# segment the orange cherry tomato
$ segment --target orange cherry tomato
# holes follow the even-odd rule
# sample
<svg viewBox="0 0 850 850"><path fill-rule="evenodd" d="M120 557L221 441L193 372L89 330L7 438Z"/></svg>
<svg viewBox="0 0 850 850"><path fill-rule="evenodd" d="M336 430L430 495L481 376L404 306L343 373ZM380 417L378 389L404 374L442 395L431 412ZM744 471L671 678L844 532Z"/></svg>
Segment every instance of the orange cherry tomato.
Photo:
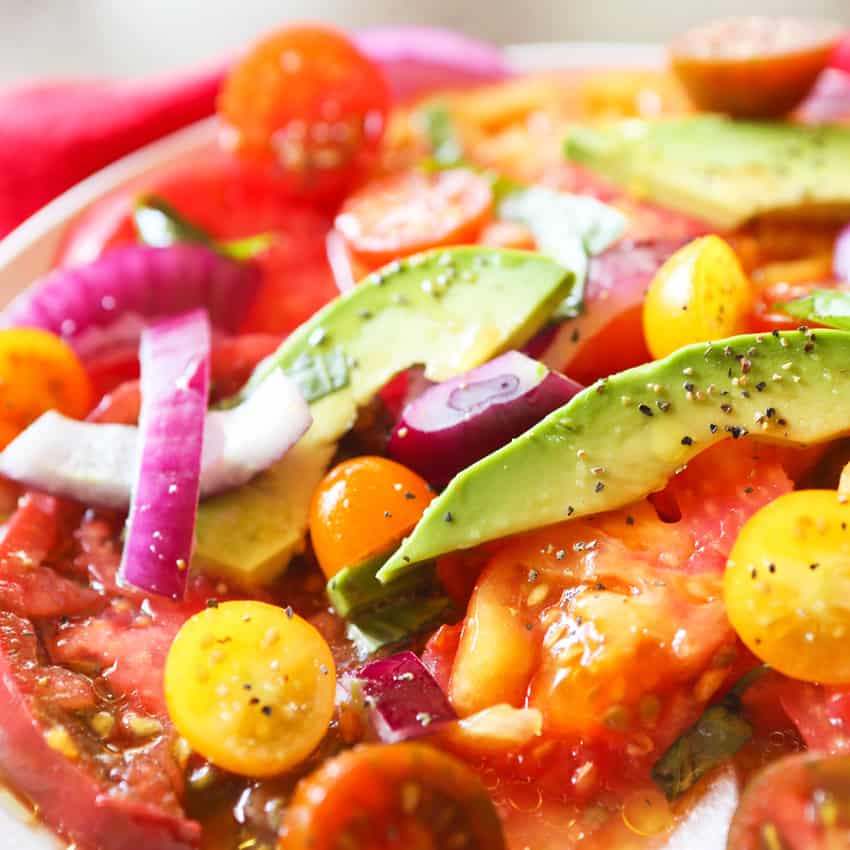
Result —
<svg viewBox="0 0 850 850"><path fill-rule="evenodd" d="M401 743L390 745L364 745L337 756L300 783L284 818L278 846L281 850L335 850L346 847L362 850L426 850L456 847L465 850L504 850L505 843L499 818L488 794L479 777L467 766L453 757L424 744Z"/></svg>
<svg viewBox="0 0 850 850"><path fill-rule="evenodd" d="M393 461L374 456L352 458L339 464L326 475L315 492L310 509L310 532L315 554L323 571L329 579L344 568L355 565L394 546L413 528L434 496L427 482L409 469Z"/></svg>
<svg viewBox="0 0 850 850"><path fill-rule="evenodd" d="M289 188L293 194L318 199L338 199L363 179L376 158L392 99L383 71L357 48L345 34L327 27L315 25L285 28L262 39L238 62L225 82L219 97L218 112L225 126L224 142L244 158L272 166L281 183Z"/></svg>
<svg viewBox="0 0 850 850"><path fill-rule="evenodd" d="M42 330L25 328L0 331L0 449L43 413L51 409L75 418L81 418L87 414L93 402L93 390L85 369L72 349L59 338Z"/></svg>
<svg viewBox="0 0 850 850"><path fill-rule="evenodd" d="M493 197L490 182L484 177L469 170L460 168L431 173L413 171L388 177L372 182L346 201L336 219L336 226L355 256L372 269L397 258L442 245L471 243L475 241L492 213Z"/></svg>
<svg viewBox="0 0 850 850"><path fill-rule="evenodd" d="M841 27L828 22L787 18L748 17L716 21L691 29L671 46L672 66L697 106L704 110L725 112L737 117L761 118L781 116L793 109L809 92L835 49L841 34Z"/></svg>

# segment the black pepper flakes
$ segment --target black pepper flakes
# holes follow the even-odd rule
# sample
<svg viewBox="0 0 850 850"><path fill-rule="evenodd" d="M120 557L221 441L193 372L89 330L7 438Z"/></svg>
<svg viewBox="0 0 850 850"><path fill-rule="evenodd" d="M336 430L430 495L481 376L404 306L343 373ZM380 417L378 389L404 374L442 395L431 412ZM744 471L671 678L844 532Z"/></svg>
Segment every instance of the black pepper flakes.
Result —
<svg viewBox="0 0 850 850"><path fill-rule="evenodd" d="M692 437L686 435L682 437L681 442L682 445L689 446L693 445L694 441Z"/></svg>
<svg viewBox="0 0 850 850"><path fill-rule="evenodd" d="M285 614L288 619L290 619L293 617L294 613L292 606L287 606L285 609Z"/></svg>
<svg viewBox="0 0 850 850"><path fill-rule="evenodd" d="M668 412L671 406L670 402L665 400L656 400L656 406L663 412Z"/></svg>
<svg viewBox="0 0 850 850"><path fill-rule="evenodd" d="M404 498L407 500L416 500L416 496L413 492L409 491L408 491L404 493Z"/></svg>
<svg viewBox="0 0 850 850"><path fill-rule="evenodd" d="M744 493L748 495L752 493L753 491L753 487L751 486L746 486L744 489Z"/></svg>
<svg viewBox="0 0 850 850"><path fill-rule="evenodd" d="M768 571L772 574L776 572L776 566L774 563L770 563L768 566Z"/></svg>
<svg viewBox="0 0 850 850"><path fill-rule="evenodd" d="M812 572L813 571L817 570L819 566L819 562L817 562L809 564L809 568Z"/></svg>
<svg viewBox="0 0 850 850"><path fill-rule="evenodd" d="M447 511L444 515L443 520L448 523L451 523L453 520L453 516L451 512Z"/></svg>
<svg viewBox="0 0 850 850"><path fill-rule="evenodd" d="M683 384L683 387L686 392L694 392L695 388L695 384L692 382L688 381Z"/></svg>
<svg viewBox="0 0 850 850"><path fill-rule="evenodd" d="M207 599L205 604L207 608L219 608L219 600L214 598L209 598L211 599Z"/></svg>
<svg viewBox="0 0 850 850"><path fill-rule="evenodd" d="M264 705L261 709L262 714L268 717L272 715L273 711L272 706L268 705Z"/></svg>
<svg viewBox="0 0 850 850"><path fill-rule="evenodd" d="M654 414L651 408L645 403L641 403L638 407L639 411L645 416L652 417Z"/></svg>
<svg viewBox="0 0 850 850"><path fill-rule="evenodd" d="M728 414L732 412L732 405L731 405L727 403L722 403L724 404L721 404L720 408L724 413Z"/></svg>
<svg viewBox="0 0 850 850"><path fill-rule="evenodd" d="M632 526L633 526L635 521L633 516L631 515L627 515L625 520L627 525Z"/></svg>
<svg viewBox="0 0 850 850"><path fill-rule="evenodd" d="M598 493L602 491L604 489L605 485L602 481L597 481L594 488L595 492Z"/></svg>
<svg viewBox="0 0 850 850"><path fill-rule="evenodd" d="M716 433L718 429L717 425L713 423L709 423L709 429L711 433Z"/></svg>
<svg viewBox="0 0 850 850"><path fill-rule="evenodd" d="M778 329L774 329L770 332L775 338L779 338L780 337L780 333Z"/></svg>
<svg viewBox="0 0 850 850"><path fill-rule="evenodd" d="M568 505L567 510L567 516L571 516L574 512L575 510L573 506L572 505Z"/></svg>
<svg viewBox="0 0 850 850"><path fill-rule="evenodd" d="M767 385L765 381L759 381L755 386L756 390L760 392L762 392L766 389Z"/></svg>

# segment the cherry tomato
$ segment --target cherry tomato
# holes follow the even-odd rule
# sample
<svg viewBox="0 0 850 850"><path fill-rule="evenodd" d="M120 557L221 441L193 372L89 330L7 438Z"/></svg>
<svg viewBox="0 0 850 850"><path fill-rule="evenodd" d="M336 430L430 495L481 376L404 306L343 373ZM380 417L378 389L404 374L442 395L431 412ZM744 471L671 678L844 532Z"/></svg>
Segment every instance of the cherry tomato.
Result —
<svg viewBox="0 0 850 850"><path fill-rule="evenodd" d="M281 850L334 850L345 847L361 850L432 850L455 847L465 850L505 850L500 821L488 794L477 775L457 759L426 745L415 743L401 743L390 745L364 745L337 756L300 783L285 815L278 845Z"/></svg>
<svg viewBox="0 0 850 850"><path fill-rule="evenodd" d="M108 248L138 241L131 217L136 199L145 194L163 198L181 214L216 239L229 240L265 233L274 235L270 247L255 258L263 273L263 286L243 325L243 332L266 333L286 333L295 328L336 295L337 291L326 257L325 240L331 219L319 211L285 197L265 170L220 152L204 152L193 161L166 168L147 176L93 204L71 225L63 238L56 260L57 265L70 266L92 261Z"/></svg>
<svg viewBox="0 0 850 850"><path fill-rule="evenodd" d="M323 572L330 578L345 567L353 566L394 546L411 530L435 495L427 483L415 473L398 463L377 456L364 456L343 462L330 471L315 490L311 506L309 527L314 550Z"/></svg>
<svg viewBox="0 0 850 850"><path fill-rule="evenodd" d="M275 175L293 195L321 199L338 199L364 178L376 158L390 108L391 94L383 73L344 33L322 26L298 26L276 31L258 42L234 68L224 84L218 102L218 112L225 125L224 141L246 160L275 165Z"/></svg>
<svg viewBox="0 0 850 850"><path fill-rule="evenodd" d="M490 183L486 178L467 169L453 169L431 173L412 171L373 181L346 201L336 219L335 227L343 236L355 257L371 268L378 267L397 258L442 245L470 243L475 241L491 214L493 199Z"/></svg>
<svg viewBox="0 0 850 850"><path fill-rule="evenodd" d="M326 641L313 626L287 609L255 601L231 601L201 611L183 624L170 649L165 668L165 697L173 724L193 748L214 764L238 774L261 777L279 774L306 758L324 736L333 715L336 683L334 660Z"/></svg>
<svg viewBox="0 0 850 850"><path fill-rule="evenodd" d="M725 576L725 597L729 619L741 638L753 653L779 671L794 678L835 684L850 683L850 658L844 650L850 626L846 605L850 581L850 505L840 503L836 491L818 490L800 490L783 495L759 510L743 527L731 552Z"/></svg>
<svg viewBox="0 0 850 850"><path fill-rule="evenodd" d="M697 106L707 111L726 112L737 117L763 118L781 116L793 109L810 91L820 73L826 66L838 42L841 31L839 26L824 21L755 17L715 21L691 29L671 46L672 66Z"/></svg>
<svg viewBox="0 0 850 850"><path fill-rule="evenodd" d="M751 286L733 250L719 237L711 235L696 239L683 247L665 262L651 283L644 303L643 314L644 333L649 350L655 358L660 358L687 344L730 336L745 329L746 318L752 302Z"/></svg>
<svg viewBox="0 0 850 850"><path fill-rule="evenodd" d="M75 418L82 418L89 410L93 401L92 386L85 369L72 349L55 335L40 330L26 329L0 330L0 449L44 412L51 409Z"/></svg>
<svg viewBox="0 0 850 850"><path fill-rule="evenodd" d="M729 850L837 850L850 844L850 755L825 756L818 753L804 753L783 758L760 771L747 788L731 825L727 846Z"/></svg>

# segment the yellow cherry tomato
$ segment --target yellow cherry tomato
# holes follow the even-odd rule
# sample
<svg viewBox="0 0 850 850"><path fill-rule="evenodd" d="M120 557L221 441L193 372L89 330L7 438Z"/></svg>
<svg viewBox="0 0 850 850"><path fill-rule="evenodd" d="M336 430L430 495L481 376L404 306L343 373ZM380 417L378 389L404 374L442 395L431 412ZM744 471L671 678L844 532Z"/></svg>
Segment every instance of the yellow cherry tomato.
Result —
<svg viewBox="0 0 850 850"><path fill-rule="evenodd" d="M659 270L650 285L643 307L643 329L648 348L655 359L663 357L685 345L725 337L743 331L752 300L751 286L734 251L722 238L710 234L690 242L669 258Z"/></svg>
<svg viewBox="0 0 850 850"><path fill-rule="evenodd" d="M312 499L309 526L314 550L322 570L329 579L345 567L353 566L396 545L414 526L435 495L425 480L405 466L381 457L365 456L344 461L332 469L319 484Z"/></svg>
<svg viewBox="0 0 850 850"><path fill-rule="evenodd" d="M87 414L92 404L93 391L86 371L73 350L58 337L42 330L23 328L0 331L0 449L44 412L53 409L75 418L81 418Z"/></svg>
<svg viewBox="0 0 850 850"><path fill-rule="evenodd" d="M850 683L850 653L846 652L850 631L850 505L840 502L836 491L802 490L783 495L754 514L740 532L729 558L724 589L728 616L734 628L753 653L780 672L797 679L834 684Z"/></svg>
<svg viewBox="0 0 850 850"><path fill-rule="evenodd" d="M307 757L323 738L333 715L336 681L334 661L328 645L315 628L289 610L256 601L225 602L196 614L184 624L170 648L165 670L165 693L169 713L178 731L195 750L217 766L239 774L256 777L273 776L293 767Z"/></svg>

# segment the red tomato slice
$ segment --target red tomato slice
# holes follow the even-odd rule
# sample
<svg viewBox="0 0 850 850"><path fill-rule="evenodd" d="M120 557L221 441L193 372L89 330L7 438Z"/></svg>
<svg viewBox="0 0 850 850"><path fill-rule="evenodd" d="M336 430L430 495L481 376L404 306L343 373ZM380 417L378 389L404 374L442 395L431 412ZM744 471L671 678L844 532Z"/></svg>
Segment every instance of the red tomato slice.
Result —
<svg viewBox="0 0 850 850"><path fill-rule="evenodd" d="M354 256L372 268L376 268L394 259L439 246L474 242L491 214L493 198L489 180L465 168L432 173L414 171L392 176L372 182L346 201L336 219L335 226L343 236Z"/></svg>
<svg viewBox="0 0 850 850"><path fill-rule="evenodd" d="M263 271L264 283L253 311L246 321L245 331L280 333L291 331L337 294L326 258L325 238L330 226L330 218L315 209L285 198L266 170L243 162L218 150L201 154L195 161L167 168L147 176L93 204L70 227L64 236L56 260L56 265L69 266L91 261L109 247L137 241L131 215L135 199L146 194L162 197L188 219L217 239L229 240L265 233L274 234L273 245L255 259Z"/></svg>
<svg viewBox="0 0 850 850"><path fill-rule="evenodd" d="M376 157L390 108L391 94L383 72L344 33L316 25L293 27L274 32L257 43L236 65L223 86L217 108L227 131L223 138L241 157L273 166L276 178L287 192L304 198L337 200L364 178Z"/></svg>

